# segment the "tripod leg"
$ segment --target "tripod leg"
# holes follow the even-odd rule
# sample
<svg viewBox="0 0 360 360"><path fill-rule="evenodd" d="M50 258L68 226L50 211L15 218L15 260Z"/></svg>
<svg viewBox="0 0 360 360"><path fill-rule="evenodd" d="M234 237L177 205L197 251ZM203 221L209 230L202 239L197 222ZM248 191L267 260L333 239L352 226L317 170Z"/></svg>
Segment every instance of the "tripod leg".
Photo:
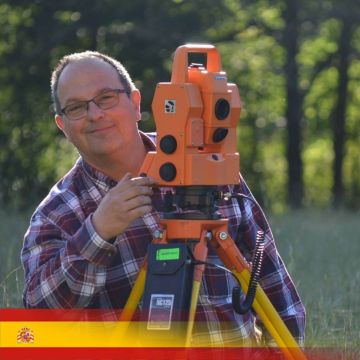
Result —
<svg viewBox="0 0 360 360"><path fill-rule="evenodd" d="M145 286L146 276L147 270L147 258L145 257L140 269L134 286L127 301L121 314L119 320L124 321L130 322L132 319L138 305L144 292ZM162 232L164 233L159 233L158 236L153 239L153 243L167 243L166 231Z"/></svg>
<svg viewBox="0 0 360 360"><path fill-rule="evenodd" d="M272 304L265 293L259 285L256 291L255 299L253 305L254 310L259 316L263 322L265 327L276 342L278 346L288 360L306 360L306 357ZM250 267L245 259L242 255L232 239L227 232L225 228L220 228L211 242L219 257L223 262L227 268L231 269L240 282L242 288L246 293L250 278Z"/></svg>
<svg viewBox="0 0 360 360"><path fill-rule="evenodd" d="M191 299L187 329L185 346L188 347L190 346L196 311L199 296L202 277L204 271L205 265L196 265L194 271L194 277L192 291ZM196 260L201 261L206 261L207 256L208 252L208 249L204 240L205 234L203 236L199 243L195 247L194 252L194 256Z"/></svg>
<svg viewBox="0 0 360 360"><path fill-rule="evenodd" d="M131 321L136 310L138 304L143 294L145 286L146 274L146 264L143 264L140 270L134 286L129 297L123 310L121 313L119 321Z"/></svg>
<svg viewBox="0 0 360 360"><path fill-rule="evenodd" d="M265 326L276 342L278 346L288 360L306 360L306 357L273 306L265 293L259 285L258 285L253 305L254 311L258 314ZM238 278L244 291L247 291L250 278L250 273L246 268L240 272L233 271L234 275Z"/></svg>
<svg viewBox="0 0 360 360"><path fill-rule="evenodd" d="M138 274L137 279L128 299L125 306L120 315L119 320L122 324L120 336L122 339L126 336L134 337L132 336L133 330L131 321L144 291L145 286L146 272L146 262L144 262Z"/></svg>

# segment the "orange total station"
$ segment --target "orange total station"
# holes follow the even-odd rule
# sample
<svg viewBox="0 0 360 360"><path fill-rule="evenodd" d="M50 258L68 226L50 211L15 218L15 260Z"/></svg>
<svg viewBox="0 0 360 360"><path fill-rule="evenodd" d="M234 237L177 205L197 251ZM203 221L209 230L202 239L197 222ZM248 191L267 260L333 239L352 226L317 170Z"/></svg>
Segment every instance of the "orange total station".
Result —
<svg viewBox="0 0 360 360"><path fill-rule="evenodd" d="M213 45L197 45L182 45L176 49L174 58L171 81L157 84L152 106L157 128L157 151L148 153L140 172L156 179L159 186L180 186L236 184L239 180L239 155L237 151L236 127L240 116L241 106L239 93L236 85L227 82L226 72L222 71L220 55ZM198 64L188 64L189 53L198 53L205 54L207 59L206 65Z"/></svg>
<svg viewBox="0 0 360 360"><path fill-rule="evenodd" d="M207 258L208 242L213 247L226 267L233 272L245 292L250 293L251 276L260 270L254 265L252 270L228 233L228 219L224 219L217 211L218 200L226 200L227 195L220 192L218 185L239 184L239 155L237 151L236 129L241 110L240 96L236 85L227 82L227 75L221 68L220 53L211 45L185 45L177 48L174 59L171 82L159 83L156 89L152 106L157 128L157 151L148 153L141 169L141 173L153 177L160 187L170 187L173 191L166 191L160 224L162 230L155 232L151 252L150 261L145 261L140 271L136 282L122 314L121 320L131 320L142 295L144 316L148 331L161 330L161 338L156 331L154 337L163 339L165 324L170 331L172 309L189 312L186 334L186 344L190 343L204 265L200 265ZM296 342L262 289L255 283L253 304L245 306L248 310L252 306L285 355L288 360L307 360ZM192 262L182 261L187 257L178 255L183 248L175 245L181 242L185 242L194 249L193 258L200 262L195 265L193 277L185 265ZM178 286L173 279L173 268L167 274L166 270L171 262L179 263L182 270L177 269L177 275L183 274L182 279L193 278L193 283L191 287ZM188 64L190 53L198 53L206 55L206 65ZM160 327L154 327L157 323L152 317L153 309L155 314L160 314ZM185 300L181 304L186 304L185 308L176 306L177 297ZM169 292L169 287L182 290L180 295ZM190 302L188 294L182 291L185 287L191 295ZM173 302L168 306L171 297ZM164 282L165 276L170 278ZM236 297L240 298L240 292Z"/></svg>

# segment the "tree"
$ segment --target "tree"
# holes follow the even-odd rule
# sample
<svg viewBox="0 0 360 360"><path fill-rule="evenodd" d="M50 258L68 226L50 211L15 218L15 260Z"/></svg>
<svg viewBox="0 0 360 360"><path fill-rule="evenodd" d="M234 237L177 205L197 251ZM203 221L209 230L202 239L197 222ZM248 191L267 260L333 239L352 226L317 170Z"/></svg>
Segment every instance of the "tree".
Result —
<svg viewBox="0 0 360 360"><path fill-rule="evenodd" d="M349 93L348 85L349 83L349 70L352 54L353 54L352 43L357 24L360 17L360 6L346 1L339 4L335 2L334 9L334 14L339 19L341 28L338 45L337 60L338 83L337 92L337 101L334 109L333 122L332 124L333 136L334 160L333 165L333 203L335 207L344 206L343 163L344 161L346 134L346 116Z"/></svg>
<svg viewBox="0 0 360 360"><path fill-rule="evenodd" d="M339 48L338 52L339 60L337 68L339 77L337 93L337 103L334 112L333 126L333 132L334 162L333 165L333 197L334 205L337 207L343 204L343 199L344 193L342 172L344 155L345 133L346 115L346 111L348 96L348 86L349 78L348 73L350 52L350 47L354 26L353 22L346 19L342 19L342 28L339 43Z"/></svg>
<svg viewBox="0 0 360 360"><path fill-rule="evenodd" d="M172 53L178 45L193 40L201 40L204 29L209 26L217 11L221 13L223 6L221 2L202 0L197 2L157 0L144 2L139 0L123 2L122 6L115 0L96 2L65 0L59 3L40 0L30 3L23 0L1 1L0 8L0 25L2 29L2 37L0 41L0 82L3 90L0 96L0 173L0 201L4 204L15 204L20 207L28 206L45 194L50 186L62 173L58 168L63 169L64 158L68 157L69 149L63 143L60 133L56 128L52 119L49 89L49 80L52 68L59 58L67 53L89 49L102 51L119 59L129 70L143 94L144 117L150 117L150 105L156 82L170 80L169 65ZM154 127L152 123L142 126L148 128ZM196 11L200 7L202 11Z"/></svg>
<svg viewBox="0 0 360 360"><path fill-rule="evenodd" d="M341 203L344 198L354 206L360 206L360 181L353 174L357 167L360 126L357 115L359 99L357 87L360 64L356 57L360 50L358 43L359 33L357 24L360 17L357 3L326 1L319 2L291 0L240 0L199 0L195 2L180 0L123 1L107 0L96 2L65 0L58 2L39 0L30 3L24 0L5 0L0 3L0 82L2 90L0 96L0 202L27 206L41 198L70 165L76 154L67 144L54 124L49 92L49 79L52 68L60 57L70 52L89 49L102 51L119 59L128 69L142 93L143 119L150 119L141 123L142 130L154 130L154 124L151 113L151 103L156 83L169 80L172 54L176 47L187 42L211 42L219 48L229 80L239 85L244 110L239 128L239 144L242 171L257 197L270 208L284 210L287 196L289 206L298 207L307 204L319 204L318 197L322 196L321 204L328 203L331 192L331 181L332 142L334 151L333 178L333 197L335 203ZM325 158L329 168L326 172L318 170ZM316 147L317 158L312 154Z"/></svg>
<svg viewBox="0 0 360 360"><path fill-rule="evenodd" d="M299 4L297 0L286 0L283 13L283 17L285 24L282 40L283 45L286 50L285 70L286 88L286 108L285 115L287 123L287 152L288 174L288 201L291 206L296 208L301 207L304 195L303 172L303 167L301 154L302 150L302 131L301 122L303 114L303 100L304 96L299 87L299 72L296 58L299 51Z"/></svg>

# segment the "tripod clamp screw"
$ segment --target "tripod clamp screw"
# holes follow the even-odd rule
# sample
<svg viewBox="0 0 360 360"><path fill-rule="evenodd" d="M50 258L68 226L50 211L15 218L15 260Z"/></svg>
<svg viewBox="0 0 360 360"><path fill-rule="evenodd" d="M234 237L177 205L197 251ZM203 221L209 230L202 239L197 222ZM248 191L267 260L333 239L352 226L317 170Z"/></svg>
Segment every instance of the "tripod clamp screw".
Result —
<svg viewBox="0 0 360 360"><path fill-rule="evenodd" d="M157 239L161 239L163 236L163 232L159 230L155 230L153 234L154 238Z"/></svg>
<svg viewBox="0 0 360 360"><path fill-rule="evenodd" d="M229 237L228 236L227 232L223 231L222 230L219 234L220 241L221 240L225 240Z"/></svg>

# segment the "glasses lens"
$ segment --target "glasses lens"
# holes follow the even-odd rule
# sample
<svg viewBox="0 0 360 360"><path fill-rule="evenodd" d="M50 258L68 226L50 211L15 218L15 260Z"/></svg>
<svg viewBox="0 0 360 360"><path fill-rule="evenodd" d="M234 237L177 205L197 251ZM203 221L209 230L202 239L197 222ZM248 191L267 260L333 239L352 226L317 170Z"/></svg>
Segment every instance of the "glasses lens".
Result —
<svg viewBox="0 0 360 360"><path fill-rule="evenodd" d="M116 91L108 91L101 94L95 98L94 99L95 104L99 107L104 110L108 109L117 105L119 100L118 92Z"/></svg>
<svg viewBox="0 0 360 360"><path fill-rule="evenodd" d="M93 101L100 109L105 110L109 109L116 106L119 101L119 93L125 93L125 90L109 90L105 92L88 101L83 101L74 103L67 106L63 109L63 113L71 120L76 120L86 116L88 109L88 104Z"/></svg>
<svg viewBox="0 0 360 360"><path fill-rule="evenodd" d="M85 114L86 116L87 108L87 103L85 102L79 102L67 106L64 110L65 115L69 118L72 119L77 119L83 117Z"/></svg>

